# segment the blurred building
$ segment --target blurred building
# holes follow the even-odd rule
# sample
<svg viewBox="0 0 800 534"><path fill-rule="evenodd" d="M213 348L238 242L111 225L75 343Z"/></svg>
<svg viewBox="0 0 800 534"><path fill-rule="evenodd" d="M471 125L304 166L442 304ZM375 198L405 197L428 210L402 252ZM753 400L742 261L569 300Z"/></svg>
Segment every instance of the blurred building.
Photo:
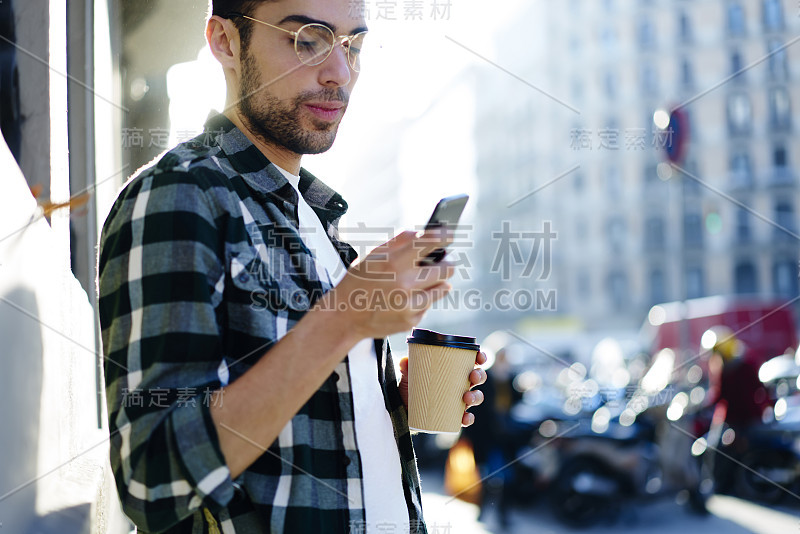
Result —
<svg viewBox="0 0 800 534"><path fill-rule="evenodd" d="M800 93L799 8L795 2L776 0L714 0L692 1L572 0L532 2L496 39L496 65L483 65L476 74L478 91L476 136L479 189L478 248L483 250L480 285L484 294L510 289L543 292L555 288L557 305L483 315L481 321L502 329L553 313L591 330L636 329L653 303L720 294L769 294L791 299L798 298L798 208L797 155L800 151L796 114ZM663 165L665 145L675 141L654 127L654 111L679 107L690 117L691 133L686 158L675 170ZM545 220L557 235L550 257L535 248ZM511 262L511 276L501 271L498 253ZM503 250L500 235L513 238Z"/></svg>

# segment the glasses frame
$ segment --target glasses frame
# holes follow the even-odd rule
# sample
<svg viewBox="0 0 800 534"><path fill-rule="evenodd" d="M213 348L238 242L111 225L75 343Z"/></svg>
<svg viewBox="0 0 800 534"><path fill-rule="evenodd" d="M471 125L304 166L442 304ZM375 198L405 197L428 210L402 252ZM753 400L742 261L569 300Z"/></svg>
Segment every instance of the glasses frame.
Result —
<svg viewBox="0 0 800 534"><path fill-rule="evenodd" d="M358 63L359 57L351 55L351 45L354 40L360 36L364 36L369 32L363 31L353 35L344 35L336 36L332 30L328 26L318 23L311 23L301 26L298 30L294 31L283 28L249 16L238 12L231 12L224 18L239 17L244 18L284 32L293 36L294 40L294 50L297 57L304 65L311 66L318 66L329 58L333 50L338 42L346 52L348 65L355 72L360 72L360 67ZM308 62L304 60L298 48L298 38L302 31L310 27L324 28L330 34L332 43L328 51L324 56L320 54L321 60L314 62Z"/></svg>

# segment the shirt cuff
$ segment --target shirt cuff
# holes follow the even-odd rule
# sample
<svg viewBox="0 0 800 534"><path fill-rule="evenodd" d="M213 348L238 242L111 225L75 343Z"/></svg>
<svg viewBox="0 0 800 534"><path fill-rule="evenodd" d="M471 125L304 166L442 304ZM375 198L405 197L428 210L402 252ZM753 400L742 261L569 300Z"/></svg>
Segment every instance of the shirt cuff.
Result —
<svg viewBox="0 0 800 534"><path fill-rule="evenodd" d="M197 399L196 403L178 407L173 413L174 433L179 453L186 471L188 481L195 490L195 496L189 504L190 509L197 509L202 505L208 507L214 514L226 506L234 496L234 488L230 473L220 446L217 432L207 403Z"/></svg>

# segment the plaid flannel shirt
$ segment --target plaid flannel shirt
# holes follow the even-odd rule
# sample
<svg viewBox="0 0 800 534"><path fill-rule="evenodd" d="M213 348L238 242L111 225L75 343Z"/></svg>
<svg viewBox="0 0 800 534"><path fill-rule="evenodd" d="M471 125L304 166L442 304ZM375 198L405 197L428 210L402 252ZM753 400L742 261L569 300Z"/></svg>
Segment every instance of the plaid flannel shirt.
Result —
<svg viewBox="0 0 800 534"><path fill-rule="evenodd" d="M358 533L365 527L362 470L355 434L353 402L347 357L282 431L277 441L235 480L231 479L210 414L211 402L224 402L224 387L243 375L331 287L317 278L314 259L297 232L297 193L276 167L223 115L212 115L202 135L176 147L126 184L105 222L100 242L98 290L110 432L110 459L124 511L143 532L228 533ZM421 509L419 479L404 406L401 399L387 341L375 340L379 380L395 431L409 520L403 532L426 532ZM298 189L319 217L346 266L357 256L352 248L338 239L337 223L348 207L341 197L303 169ZM222 387L222 396L209 395Z"/></svg>

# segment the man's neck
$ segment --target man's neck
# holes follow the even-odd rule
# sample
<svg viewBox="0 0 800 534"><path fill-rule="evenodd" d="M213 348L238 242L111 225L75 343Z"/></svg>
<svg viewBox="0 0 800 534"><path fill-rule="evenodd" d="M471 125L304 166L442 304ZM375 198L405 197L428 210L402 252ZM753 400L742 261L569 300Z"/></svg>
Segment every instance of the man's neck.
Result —
<svg viewBox="0 0 800 534"><path fill-rule="evenodd" d="M225 112L226 116L264 155L270 162L295 175L299 175L301 166L301 155L295 153L282 147L266 142L259 136L253 133L235 110L230 110Z"/></svg>

